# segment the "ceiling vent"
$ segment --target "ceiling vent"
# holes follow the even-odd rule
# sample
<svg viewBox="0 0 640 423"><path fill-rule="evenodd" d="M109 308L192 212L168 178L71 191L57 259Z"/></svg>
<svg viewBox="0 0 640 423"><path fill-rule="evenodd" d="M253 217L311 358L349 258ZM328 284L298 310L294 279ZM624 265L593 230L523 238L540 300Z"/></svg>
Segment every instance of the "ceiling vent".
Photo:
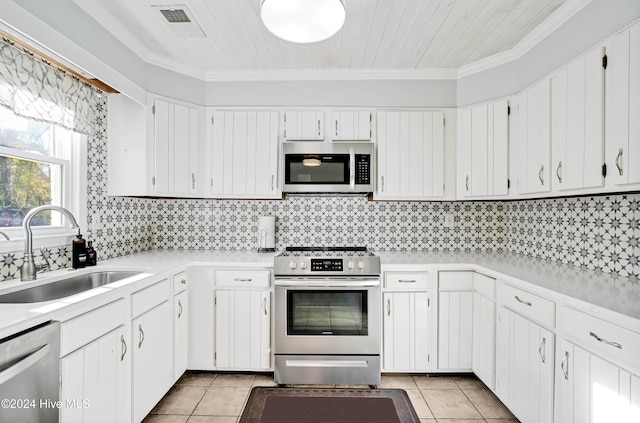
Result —
<svg viewBox="0 0 640 423"><path fill-rule="evenodd" d="M153 5L152 8L158 13L162 20L164 22L170 27L175 34L182 38L204 38L206 35L189 10L186 5Z"/></svg>

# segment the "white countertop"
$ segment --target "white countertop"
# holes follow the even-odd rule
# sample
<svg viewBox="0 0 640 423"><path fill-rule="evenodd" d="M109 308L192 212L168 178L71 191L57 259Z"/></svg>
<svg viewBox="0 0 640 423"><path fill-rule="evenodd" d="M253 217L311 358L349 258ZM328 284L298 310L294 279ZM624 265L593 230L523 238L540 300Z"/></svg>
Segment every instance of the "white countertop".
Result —
<svg viewBox="0 0 640 423"><path fill-rule="evenodd" d="M568 303L574 302L583 307L590 307L595 314L608 313L606 317L627 324L632 321L634 327L640 327L640 282L624 277L507 253L403 252L379 252L383 271L398 270L429 270L436 266L440 270L475 270L507 281L511 279L523 282L530 289L543 295L554 293ZM25 283L14 280L0 283L0 294L57 280L69 276L71 272L84 273L98 270L135 269L143 271L140 275L62 299L30 304L0 304L0 338L4 337L52 319L62 320L118 298L122 293L120 289L125 288L132 292L143 287L146 278L155 274L185 266L250 267L272 267L275 253L260 253L253 251L153 250L102 261L95 267L72 271L65 269L38 275L39 280Z"/></svg>

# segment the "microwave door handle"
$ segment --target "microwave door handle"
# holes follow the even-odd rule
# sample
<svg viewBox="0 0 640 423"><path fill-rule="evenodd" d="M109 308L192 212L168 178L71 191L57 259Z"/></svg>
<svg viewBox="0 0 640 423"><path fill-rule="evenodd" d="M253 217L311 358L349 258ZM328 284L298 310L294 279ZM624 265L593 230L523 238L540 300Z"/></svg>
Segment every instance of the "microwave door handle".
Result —
<svg viewBox="0 0 640 423"><path fill-rule="evenodd" d="M355 153L354 148L350 148L349 151L350 163L349 161L350 179L350 189L351 191L355 191Z"/></svg>

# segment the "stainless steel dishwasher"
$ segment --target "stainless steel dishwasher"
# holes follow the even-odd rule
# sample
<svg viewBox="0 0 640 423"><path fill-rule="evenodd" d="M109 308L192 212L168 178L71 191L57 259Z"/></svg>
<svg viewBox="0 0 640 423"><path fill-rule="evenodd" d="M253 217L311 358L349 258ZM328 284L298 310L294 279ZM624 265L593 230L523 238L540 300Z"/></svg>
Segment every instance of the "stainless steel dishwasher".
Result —
<svg viewBox="0 0 640 423"><path fill-rule="evenodd" d="M43 423L58 422L59 410L59 372L60 350L60 327L59 322L48 322L0 340L0 422Z"/></svg>

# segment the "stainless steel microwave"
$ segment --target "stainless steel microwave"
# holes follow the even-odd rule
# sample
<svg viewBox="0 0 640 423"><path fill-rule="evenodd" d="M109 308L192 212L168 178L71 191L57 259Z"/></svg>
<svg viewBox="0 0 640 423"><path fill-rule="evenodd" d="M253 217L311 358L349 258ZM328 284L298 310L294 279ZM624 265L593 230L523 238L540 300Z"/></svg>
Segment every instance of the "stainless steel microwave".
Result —
<svg viewBox="0 0 640 423"><path fill-rule="evenodd" d="M284 167L283 175L284 179L283 191L287 193L368 193L373 191L373 158L374 144L370 142L331 142L301 141L299 142L282 142L283 158L282 162Z"/></svg>

